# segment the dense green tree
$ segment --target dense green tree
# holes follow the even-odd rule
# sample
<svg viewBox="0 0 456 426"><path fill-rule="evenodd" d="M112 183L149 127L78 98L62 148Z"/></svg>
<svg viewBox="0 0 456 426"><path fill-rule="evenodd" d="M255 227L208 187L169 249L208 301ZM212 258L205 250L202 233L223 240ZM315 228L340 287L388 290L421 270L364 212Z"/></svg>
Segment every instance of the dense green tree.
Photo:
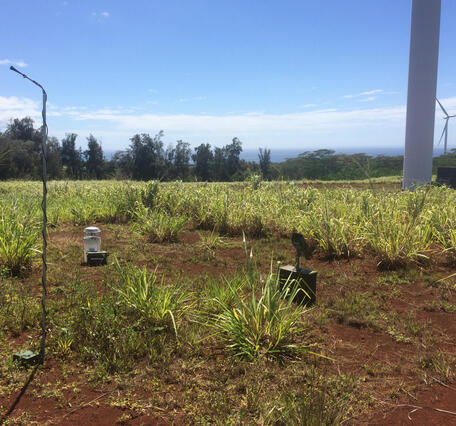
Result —
<svg viewBox="0 0 456 426"><path fill-rule="evenodd" d="M183 180L187 179L190 173L190 159L191 155L190 144L182 141L183 140L178 140L175 147L170 146L167 150L165 155L166 159L166 167L167 171L166 176L168 180L181 179Z"/></svg>
<svg viewBox="0 0 456 426"><path fill-rule="evenodd" d="M85 163L87 176L90 178L100 179L103 177L104 169L104 158L103 151L101 145L95 137L91 133L87 139L88 149L84 153Z"/></svg>
<svg viewBox="0 0 456 426"><path fill-rule="evenodd" d="M161 179L165 176L166 172L165 151L164 153L162 138L164 134L162 130L152 138L149 134L136 134L130 139L131 143L128 151L132 164L132 175L134 179L144 180Z"/></svg>
<svg viewBox="0 0 456 426"><path fill-rule="evenodd" d="M24 117L26 118L10 120L5 132L4 131L4 136L14 140L29 141L35 142L34 146L37 150L40 149L42 140L42 135L40 130L34 128L34 120L29 117Z"/></svg>
<svg viewBox="0 0 456 426"><path fill-rule="evenodd" d="M239 171L240 167L240 155L242 151L242 143L237 137L233 138L233 139L231 144L227 145L223 148L225 155L225 161L226 173L231 181L235 175Z"/></svg>
<svg viewBox="0 0 456 426"><path fill-rule="evenodd" d="M196 147L192 156L189 144L180 140L163 150L163 130L153 137L148 134L136 134L130 140L130 147L125 151L118 151L109 161L105 160L101 145L95 137L91 135L87 138L88 148L84 153L76 147L77 134L67 133L60 143L55 137L49 137L47 144L47 170L49 179L67 178L72 179L80 179L84 177L100 179L114 177L119 179L130 178L144 180L154 179L167 180L179 179L186 180L195 178L201 181L227 181L242 180L254 173L260 172L266 180L278 177L286 179L320 179L324 180L361 179L402 174L403 156L369 156L363 153L353 154L337 154L332 150L324 149L304 152L297 157L288 159L281 163L272 163L270 149L259 148L259 163L241 161L242 143L238 138L234 138L231 143L221 148L217 147L212 150L210 144L202 144ZM34 128L34 121L29 117L11 120L4 133L0 133L0 179L40 179L42 166L41 149L42 134L40 130ZM456 167L456 149L452 149L449 153L433 158L433 172L440 166ZM192 158L194 166L189 165Z"/></svg>
<svg viewBox="0 0 456 426"><path fill-rule="evenodd" d="M47 159L47 163L46 167L47 171L47 175L49 179L60 179L63 174L63 170L61 156L61 152L60 145L58 139L54 137L49 137L47 143L47 153L46 155Z"/></svg>
<svg viewBox="0 0 456 426"><path fill-rule="evenodd" d="M67 178L74 179L80 179L82 176L82 167L83 163L82 158L82 154L80 150L76 149L76 142L77 134L72 133L68 133L62 140L61 149L61 159L62 163L65 168L65 174Z"/></svg>
<svg viewBox="0 0 456 426"><path fill-rule="evenodd" d="M215 181L229 181L229 174L227 173L226 158L226 152L224 148L215 147L213 157L213 177Z"/></svg>
<svg viewBox="0 0 456 426"><path fill-rule="evenodd" d="M195 153L192 155L192 159L195 165L194 172L198 180L203 181L207 181L211 180L213 176L214 160L214 155L211 149L211 144L202 144L194 149Z"/></svg>
<svg viewBox="0 0 456 426"><path fill-rule="evenodd" d="M34 142L29 140L14 140L4 136L0 136L0 151L1 155L0 162L0 179L4 180L9 179L34 179L38 178L39 170L39 165L38 165L40 157L34 148Z"/></svg>
<svg viewBox="0 0 456 426"><path fill-rule="evenodd" d="M176 177L180 179L185 179L189 177L190 163L191 153L190 144L181 140L178 140L174 149L174 167L176 171Z"/></svg>
<svg viewBox="0 0 456 426"><path fill-rule="evenodd" d="M132 179L132 173L133 169L132 158L128 151L118 151L114 153L114 154L108 164L107 168L111 177L118 179Z"/></svg>
<svg viewBox="0 0 456 426"><path fill-rule="evenodd" d="M265 149L259 148L259 155L258 153L259 161L259 165L260 169L263 179L269 180L271 176L271 152L269 149L263 148Z"/></svg>

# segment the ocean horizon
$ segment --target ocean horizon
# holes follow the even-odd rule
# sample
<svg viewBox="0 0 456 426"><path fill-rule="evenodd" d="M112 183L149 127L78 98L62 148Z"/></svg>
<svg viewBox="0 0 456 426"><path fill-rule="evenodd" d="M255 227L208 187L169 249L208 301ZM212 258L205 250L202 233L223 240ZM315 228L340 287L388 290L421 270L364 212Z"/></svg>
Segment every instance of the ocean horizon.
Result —
<svg viewBox="0 0 456 426"><path fill-rule="evenodd" d="M404 156L404 147L399 148L391 147L374 147L368 148L348 147L340 150L335 150L335 154L348 154L346 155L361 153L374 157L379 155L392 156ZM314 151L317 149L308 149L304 148L288 148L278 149L270 148L271 154L271 162L284 162L286 159L295 158L300 154L307 151ZM258 154L260 149L245 149L240 153L240 158L247 161L259 162ZM438 147L434 148L433 155L435 157L443 154L443 147ZM106 151L105 154L106 159L110 160L116 151ZM321 148L324 149L331 149L329 148Z"/></svg>

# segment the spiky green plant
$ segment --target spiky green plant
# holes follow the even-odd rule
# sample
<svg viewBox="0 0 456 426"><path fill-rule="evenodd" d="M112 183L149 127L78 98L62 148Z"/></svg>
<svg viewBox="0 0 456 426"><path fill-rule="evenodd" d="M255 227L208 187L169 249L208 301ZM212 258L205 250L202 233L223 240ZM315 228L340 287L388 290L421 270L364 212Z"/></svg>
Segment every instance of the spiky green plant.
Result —
<svg viewBox="0 0 456 426"><path fill-rule="evenodd" d="M138 202L134 215L135 222L133 228L135 231L143 235L151 242L161 243L164 242L174 242L178 240L179 235L185 228L189 219L184 216L170 216L169 214L159 211L154 211Z"/></svg>
<svg viewBox="0 0 456 426"><path fill-rule="evenodd" d="M403 200L399 198L381 201L370 218L365 222L366 236L370 246L379 259L379 266L383 268L394 268L404 266L409 263L418 262L428 259L427 252L432 240L432 223L425 214L426 201L428 190L418 190L413 193L406 193Z"/></svg>
<svg viewBox="0 0 456 426"><path fill-rule="evenodd" d="M296 343L296 336L303 331L301 321L307 310L303 307L294 305L292 301L298 291L302 291L297 287L293 281L288 282L281 291L278 276L270 273L260 289L258 295L253 287L245 297L234 287L230 290L234 297L234 303L228 304L226 300L214 299L220 306L220 313L213 316L213 326L222 340L224 340L235 357L250 360L262 356L278 359L288 356L294 356L304 351L308 351L312 345ZM233 286L228 281L227 286Z"/></svg>
<svg viewBox="0 0 456 426"><path fill-rule="evenodd" d="M214 229L210 233L206 233L198 232L200 239L199 245L210 258L215 258L216 250L224 245L223 239Z"/></svg>
<svg viewBox="0 0 456 426"><path fill-rule="evenodd" d="M141 269L135 267L128 264L122 267L116 259L114 264L116 270L120 277L120 283L114 289L123 304L140 315L140 319L159 328L164 328L172 326L177 337L177 327L176 320L191 306L187 292L180 288L175 286L164 286L162 282L158 283L156 271L149 271L145 268Z"/></svg>

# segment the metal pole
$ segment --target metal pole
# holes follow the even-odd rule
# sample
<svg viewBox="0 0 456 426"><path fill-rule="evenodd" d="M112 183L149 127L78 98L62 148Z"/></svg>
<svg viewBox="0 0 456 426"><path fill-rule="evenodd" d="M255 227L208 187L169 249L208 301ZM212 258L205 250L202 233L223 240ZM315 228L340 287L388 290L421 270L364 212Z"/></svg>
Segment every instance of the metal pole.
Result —
<svg viewBox="0 0 456 426"><path fill-rule="evenodd" d="M403 189L412 189L418 185L430 183L432 178L432 162L435 114L435 102L437 79L441 0L413 0L412 5L411 31L407 106L403 185Z"/></svg>
<svg viewBox="0 0 456 426"><path fill-rule="evenodd" d="M42 179L43 185L42 208L43 215L42 236L43 245L42 256L42 263L43 267L42 274L42 298L41 302L42 308L42 320L41 318L42 333L40 349L40 359L41 363L44 363L45 350L45 345L47 330L47 318L46 305L47 287L46 283L47 273L47 261L46 257L47 251L47 138L48 130L46 120L46 109L47 95L45 90L42 85L29 77L12 66L9 66L11 70L19 74L24 78L32 82L42 90L43 103L42 112L43 125L42 126Z"/></svg>
<svg viewBox="0 0 456 426"><path fill-rule="evenodd" d="M32 82L36 85L41 88L43 96L43 101L42 116L43 120L42 133L42 160L43 168L42 172L43 190L42 206L43 216L43 222L42 231L43 243L42 262L43 266L42 279L42 297L41 301L42 309L42 315L41 322L42 332L40 348L40 363L35 366L25 382L16 398L7 411L0 419L0 425L4 424L22 398L30 384L33 380L40 364L44 363L47 321L46 301L47 291L46 281L47 271L46 253L47 245L47 211L46 207L47 191L46 183L48 178L46 176L47 172L46 168L47 158L47 137L46 108L47 95L43 87L38 83L19 71L11 65L10 69L16 72Z"/></svg>

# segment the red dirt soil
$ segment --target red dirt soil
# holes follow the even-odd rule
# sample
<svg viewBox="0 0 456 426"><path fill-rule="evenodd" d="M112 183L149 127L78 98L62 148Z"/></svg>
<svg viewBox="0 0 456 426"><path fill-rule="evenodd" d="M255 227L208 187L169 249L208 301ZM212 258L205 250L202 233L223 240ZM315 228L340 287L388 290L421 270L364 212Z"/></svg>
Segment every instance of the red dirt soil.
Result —
<svg viewBox="0 0 456 426"><path fill-rule="evenodd" d="M355 320L340 321L330 316L322 326L313 326L312 336L321 342L325 352L336 361L324 364L329 372L355 374L362 378L363 391L372 396L367 410L346 424L395 425L456 425L456 384L442 381L432 371L427 374L418 368L424 355L437 350L456 356L456 312L429 311L428 306L433 301L440 301L440 289L430 285L425 279L432 273L444 278L454 272L450 267L440 264L428 266L425 278L418 274L415 282L395 285L399 295L390 298L386 297L384 306L404 321L410 317L421 326L419 333L430 333L435 337L434 346L428 347L423 339L411 343ZM57 360L49 359L15 411L14 418L25 412L30 413L30 419L40 424L93 425L112 425L118 422L129 425L150 424L188 424L188 418L180 403L170 403L165 395L161 406L151 404L146 413L139 413L133 409L111 406L108 399L114 394L121 395L123 391L108 384L92 389L85 382L84 374L73 373L64 379ZM217 250L215 258L196 262L194 258L201 258L200 238L196 232L190 231L183 235L180 244L146 244L137 265L157 266L150 260L161 256L170 259L170 263L160 266L159 272L167 277L180 275L190 278L202 275L227 276L245 266L244 249L240 238L225 238L227 245ZM376 269L376 259L371 258L329 261L314 258L306 265L319 272L317 297L320 304L352 292L376 291L377 281L386 274ZM286 239L270 240L254 240L250 242L256 253L268 252L281 253L292 262L295 252ZM69 244L79 245L83 235L78 228L70 228L50 234L51 250L61 250ZM46 383L59 385L77 383L80 391L76 394L64 389L63 396L38 397L34 395ZM208 347L204 351L207 355L208 380L217 373L219 361L225 362L225 352L219 348ZM125 233L117 235L112 231L103 231L103 244L108 251L115 253L128 243ZM80 268L82 276L94 282L98 289L104 288L101 282L105 279L104 268ZM185 391L183 383L175 383L175 393L168 398L179 402L181 392ZM0 403L6 408L16 395L2 395ZM264 256L260 262L260 269L267 271L271 260ZM454 290L448 297L449 303L456 304ZM29 280L39 280L37 270ZM67 258L62 258L62 265L72 261Z"/></svg>

